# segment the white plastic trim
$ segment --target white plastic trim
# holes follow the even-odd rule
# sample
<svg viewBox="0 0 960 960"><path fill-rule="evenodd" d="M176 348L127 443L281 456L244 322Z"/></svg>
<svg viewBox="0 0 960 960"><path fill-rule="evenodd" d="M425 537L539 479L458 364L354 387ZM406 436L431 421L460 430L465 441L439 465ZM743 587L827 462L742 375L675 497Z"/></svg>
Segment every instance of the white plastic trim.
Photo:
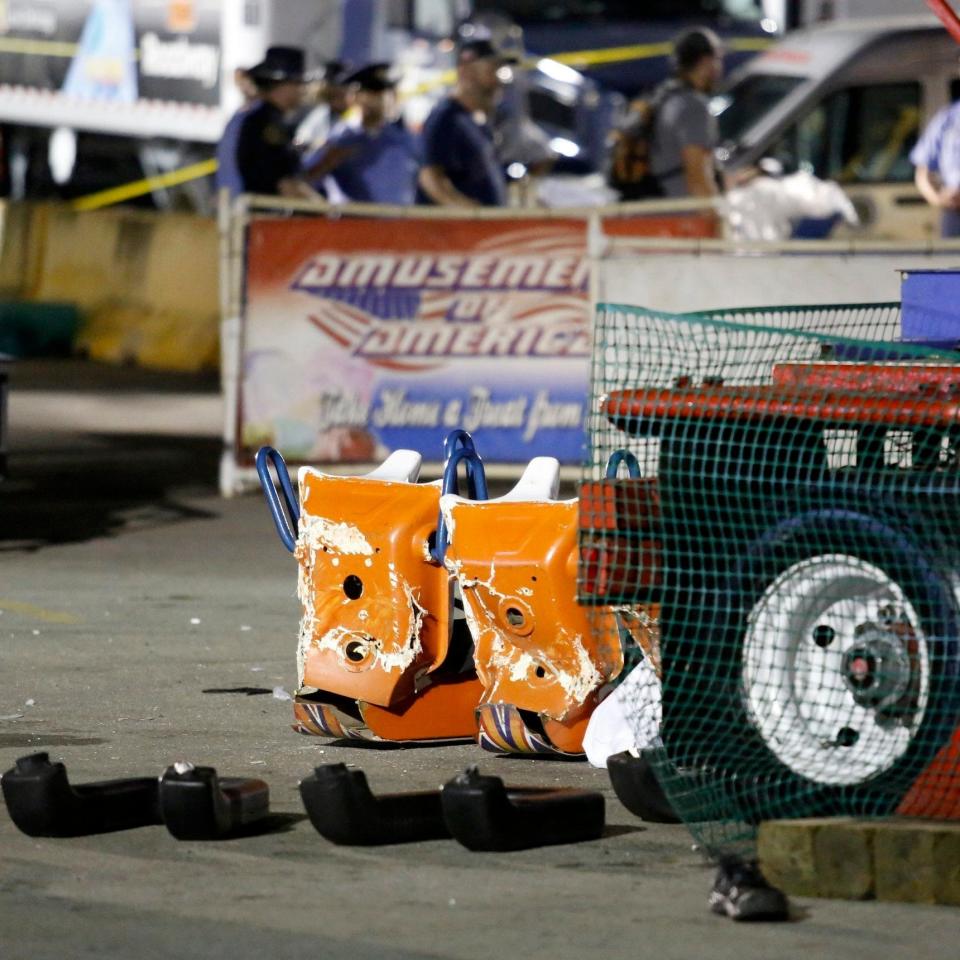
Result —
<svg viewBox="0 0 960 960"><path fill-rule="evenodd" d="M487 502L510 502L555 501L558 497L560 478L560 465L558 459L551 457L535 457L528 464L516 485L506 495Z"/></svg>
<svg viewBox="0 0 960 960"><path fill-rule="evenodd" d="M369 473L355 476L356 479L364 479L393 482L415 483L418 479L422 462L422 455L414 450L400 449L390 454L385 461ZM323 477L339 477L352 476L338 473L327 473L315 467L309 466L300 466L298 473L298 482L302 488L306 476Z"/></svg>

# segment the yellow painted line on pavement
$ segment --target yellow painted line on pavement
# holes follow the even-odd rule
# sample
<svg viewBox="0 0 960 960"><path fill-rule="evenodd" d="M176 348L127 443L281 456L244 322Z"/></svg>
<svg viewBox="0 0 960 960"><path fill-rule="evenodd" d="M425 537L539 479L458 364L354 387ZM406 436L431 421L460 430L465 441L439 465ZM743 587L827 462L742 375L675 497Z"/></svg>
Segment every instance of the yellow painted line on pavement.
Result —
<svg viewBox="0 0 960 960"><path fill-rule="evenodd" d="M47 623L64 624L74 624L80 622L80 617L64 612L48 610L38 606L24 602L0 599L0 610L18 614Z"/></svg>
<svg viewBox="0 0 960 960"><path fill-rule="evenodd" d="M132 182L84 196L71 202L71 209L78 211L89 211L115 204L151 192L155 189L173 186L213 174L217 170L217 160L212 158L170 172Z"/></svg>

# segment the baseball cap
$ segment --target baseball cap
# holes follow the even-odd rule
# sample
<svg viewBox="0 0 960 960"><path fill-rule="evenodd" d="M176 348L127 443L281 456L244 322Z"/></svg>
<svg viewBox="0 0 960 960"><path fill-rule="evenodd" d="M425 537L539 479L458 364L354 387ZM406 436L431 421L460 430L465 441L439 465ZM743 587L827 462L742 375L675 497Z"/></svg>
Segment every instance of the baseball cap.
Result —
<svg viewBox="0 0 960 960"><path fill-rule="evenodd" d="M298 47L272 46L267 49L264 59L248 71L249 75L255 80L280 82L285 81L299 82L305 80L305 58L304 51Z"/></svg>
<svg viewBox="0 0 960 960"><path fill-rule="evenodd" d="M457 56L458 62L469 62L482 59L492 58L503 64L514 64L518 62L517 56L504 53L498 49L490 39L486 38L462 39L457 46Z"/></svg>
<svg viewBox="0 0 960 960"><path fill-rule="evenodd" d="M319 78L332 85L341 85L346 82L346 78L353 69L352 65L347 62L339 60L332 60L325 63L319 72Z"/></svg>
<svg viewBox="0 0 960 960"><path fill-rule="evenodd" d="M384 62L377 62L365 66L352 72L344 78L343 83L357 85L360 89L377 92L395 88L400 80L392 71L390 63Z"/></svg>

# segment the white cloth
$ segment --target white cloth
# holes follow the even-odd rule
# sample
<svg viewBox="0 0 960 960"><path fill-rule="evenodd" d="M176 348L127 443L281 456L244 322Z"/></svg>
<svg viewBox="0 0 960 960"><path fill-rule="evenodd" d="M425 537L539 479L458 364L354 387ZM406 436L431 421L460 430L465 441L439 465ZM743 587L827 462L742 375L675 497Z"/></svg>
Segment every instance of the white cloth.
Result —
<svg viewBox="0 0 960 960"><path fill-rule="evenodd" d="M556 175L543 177L538 181L537 194L539 202L547 207L590 206L603 206L618 202L618 194L607 186L603 174L582 175Z"/></svg>
<svg viewBox="0 0 960 960"><path fill-rule="evenodd" d="M729 191L721 201L721 210L726 219L733 239L774 241L789 239L796 221L803 219L824 219L838 215L851 225L856 225L859 221L852 203L838 184L832 181L823 181L804 170L784 177L759 176L742 186Z"/></svg>
<svg viewBox="0 0 960 960"><path fill-rule="evenodd" d="M661 685L655 671L647 660L642 660L627 676L599 705L591 716L582 744L588 760L593 766L606 768L608 756L629 750L638 755L640 750L655 746L659 741L662 712Z"/></svg>

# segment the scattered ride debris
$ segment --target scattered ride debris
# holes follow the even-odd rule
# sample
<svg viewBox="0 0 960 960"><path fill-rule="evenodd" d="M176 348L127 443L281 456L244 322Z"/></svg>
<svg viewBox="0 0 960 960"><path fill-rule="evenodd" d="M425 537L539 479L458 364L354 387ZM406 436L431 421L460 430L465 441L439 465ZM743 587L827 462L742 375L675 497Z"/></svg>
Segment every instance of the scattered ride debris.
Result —
<svg viewBox="0 0 960 960"><path fill-rule="evenodd" d="M215 769L181 762L168 767L160 777L140 777L71 785L63 762L51 762L46 752L20 757L13 768L5 772L0 783L11 819L22 832L35 837L72 837L131 829L144 826L164 824L175 838L183 840L212 840L240 834L260 824L269 812L269 790L266 783L258 779L230 778L220 780Z"/></svg>

